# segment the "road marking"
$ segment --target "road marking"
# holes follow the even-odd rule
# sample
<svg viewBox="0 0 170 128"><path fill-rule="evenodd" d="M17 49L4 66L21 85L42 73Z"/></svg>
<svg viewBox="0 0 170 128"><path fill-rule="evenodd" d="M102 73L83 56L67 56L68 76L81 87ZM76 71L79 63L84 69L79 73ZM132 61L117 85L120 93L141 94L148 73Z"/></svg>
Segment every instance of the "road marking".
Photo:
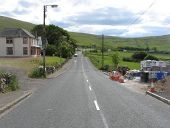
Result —
<svg viewBox="0 0 170 128"><path fill-rule="evenodd" d="M86 80L87 82L89 81L87 80Z"/></svg>
<svg viewBox="0 0 170 128"><path fill-rule="evenodd" d="M94 99L96 99L96 100L94 100L94 104L95 104L96 110L98 110L99 113L101 118L102 118L102 121L104 125L104 128L109 128L109 126L108 126L106 119L102 110L101 111L97 102L97 98L96 97L95 91L92 91L92 89L91 86L89 86L89 90L92 91ZM82 62L82 70L83 70L83 74L87 82L88 82L87 77L85 73L85 70L84 69L83 61L81 57L81 62ZM91 85L91 83L89 82L89 85ZM87 61L87 59L85 59ZM88 64L90 66L89 63ZM99 110L100 110L100 111Z"/></svg>
<svg viewBox="0 0 170 128"><path fill-rule="evenodd" d="M92 91L91 85L90 87L89 85L89 90Z"/></svg>
<svg viewBox="0 0 170 128"><path fill-rule="evenodd" d="M97 98L96 98L96 95L94 91L93 92L91 86L90 87L91 83L89 82L89 90L92 91L94 99L96 99L96 100L94 100L94 104L95 104L96 110L98 110L99 113L100 114L100 116L102 118L102 121L104 125L104 128L109 128L108 124L107 123L105 116L104 116L104 114L102 110L101 111L97 102ZM87 76L87 77L84 69L83 61L81 57L82 69L83 70L83 74L87 82L88 82ZM87 59L85 59L87 61ZM88 64L90 66L89 63ZM100 111L99 110L100 110Z"/></svg>
<svg viewBox="0 0 170 128"><path fill-rule="evenodd" d="M96 110L100 110L99 106L96 100L94 100L94 105L95 103Z"/></svg>
<svg viewBox="0 0 170 128"><path fill-rule="evenodd" d="M109 128L109 127L106 120L102 111L100 111L100 115L103 121L105 128Z"/></svg>
<svg viewBox="0 0 170 128"><path fill-rule="evenodd" d="M47 109L48 111L52 111L54 109Z"/></svg>

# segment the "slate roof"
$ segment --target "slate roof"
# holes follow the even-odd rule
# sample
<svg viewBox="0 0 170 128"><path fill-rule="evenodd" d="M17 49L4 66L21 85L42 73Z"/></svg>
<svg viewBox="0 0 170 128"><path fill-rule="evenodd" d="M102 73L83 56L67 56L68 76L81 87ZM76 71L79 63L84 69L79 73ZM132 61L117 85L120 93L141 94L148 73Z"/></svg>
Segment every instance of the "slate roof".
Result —
<svg viewBox="0 0 170 128"><path fill-rule="evenodd" d="M31 34L31 33L24 29L20 28L6 28L0 32L0 37L30 37L35 38L35 36Z"/></svg>

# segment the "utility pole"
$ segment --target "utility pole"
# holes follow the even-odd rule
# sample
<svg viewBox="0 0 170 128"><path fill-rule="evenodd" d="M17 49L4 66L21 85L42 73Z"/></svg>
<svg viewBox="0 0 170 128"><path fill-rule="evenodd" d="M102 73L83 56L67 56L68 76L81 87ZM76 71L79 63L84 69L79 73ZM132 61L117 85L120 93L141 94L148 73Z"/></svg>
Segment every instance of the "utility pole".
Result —
<svg viewBox="0 0 170 128"><path fill-rule="evenodd" d="M46 73L45 69L46 67L45 58L46 50L45 52L46 48L46 41L45 34L46 36L45 25L45 21L47 8L44 4L43 13L43 30L44 28L43 32L44 30L43 41L43 71L44 79L46 77Z"/></svg>
<svg viewBox="0 0 170 128"><path fill-rule="evenodd" d="M46 36L46 32L45 25L46 27L45 22L46 15L47 9L47 7L50 6L53 8L55 8L59 6L57 5L44 5L43 8L43 30L44 28L43 32L44 30L43 41L43 74L45 79L46 75L46 59L45 61L46 49L47 41Z"/></svg>
<svg viewBox="0 0 170 128"><path fill-rule="evenodd" d="M102 71L104 67L104 35L102 33Z"/></svg>

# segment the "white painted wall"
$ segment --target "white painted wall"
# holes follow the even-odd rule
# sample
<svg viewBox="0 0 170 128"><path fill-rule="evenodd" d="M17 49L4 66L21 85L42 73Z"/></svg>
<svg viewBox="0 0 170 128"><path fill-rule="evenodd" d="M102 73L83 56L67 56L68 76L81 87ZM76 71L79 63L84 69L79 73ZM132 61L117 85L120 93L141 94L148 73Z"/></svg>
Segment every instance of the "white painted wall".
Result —
<svg viewBox="0 0 170 128"><path fill-rule="evenodd" d="M17 56L29 56L30 55L29 44L30 43L26 44L23 44L23 38L14 38L14 47L15 51L14 49L14 55ZM28 55L23 55L23 47L28 47Z"/></svg>
<svg viewBox="0 0 170 128"><path fill-rule="evenodd" d="M6 38L4 37L0 37L0 56L6 56Z"/></svg>
<svg viewBox="0 0 170 128"><path fill-rule="evenodd" d="M23 56L23 51L22 48L23 50L22 46L23 48L23 43L20 43L24 41L23 40L22 38L15 38L13 39L14 45L14 56Z"/></svg>
<svg viewBox="0 0 170 128"><path fill-rule="evenodd" d="M31 39L33 38L28 38L28 42L27 44L23 44L23 38L13 38L13 44L6 44L6 37L0 37L0 56L4 56L2 57L7 56L30 56L31 54L31 45L36 46L37 46L37 40ZM11 55L6 55L6 47L13 47L14 52L13 50L13 53L15 54ZM23 47L27 47L28 49L28 55L23 55Z"/></svg>

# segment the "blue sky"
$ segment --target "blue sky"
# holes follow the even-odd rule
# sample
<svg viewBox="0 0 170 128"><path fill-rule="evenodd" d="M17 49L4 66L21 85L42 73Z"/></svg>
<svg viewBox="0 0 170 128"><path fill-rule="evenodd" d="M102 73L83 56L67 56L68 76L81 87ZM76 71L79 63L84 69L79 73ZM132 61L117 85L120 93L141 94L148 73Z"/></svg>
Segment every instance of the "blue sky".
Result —
<svg viewBox="0 0 170 128"><path fill-rule="evenodd" d="M56 4L59 6L56 8L47 7L47 11L46 24L53 24L61 27L69 31L96 34L100 35L101 34L123 37L134 37L153 36L170 34L170 11L169 7L170 3L169 0L13 0L0 0L0 15L9 17L24 21L25 21L37 24L42 24L43 20L43 5Z"/></svg>

